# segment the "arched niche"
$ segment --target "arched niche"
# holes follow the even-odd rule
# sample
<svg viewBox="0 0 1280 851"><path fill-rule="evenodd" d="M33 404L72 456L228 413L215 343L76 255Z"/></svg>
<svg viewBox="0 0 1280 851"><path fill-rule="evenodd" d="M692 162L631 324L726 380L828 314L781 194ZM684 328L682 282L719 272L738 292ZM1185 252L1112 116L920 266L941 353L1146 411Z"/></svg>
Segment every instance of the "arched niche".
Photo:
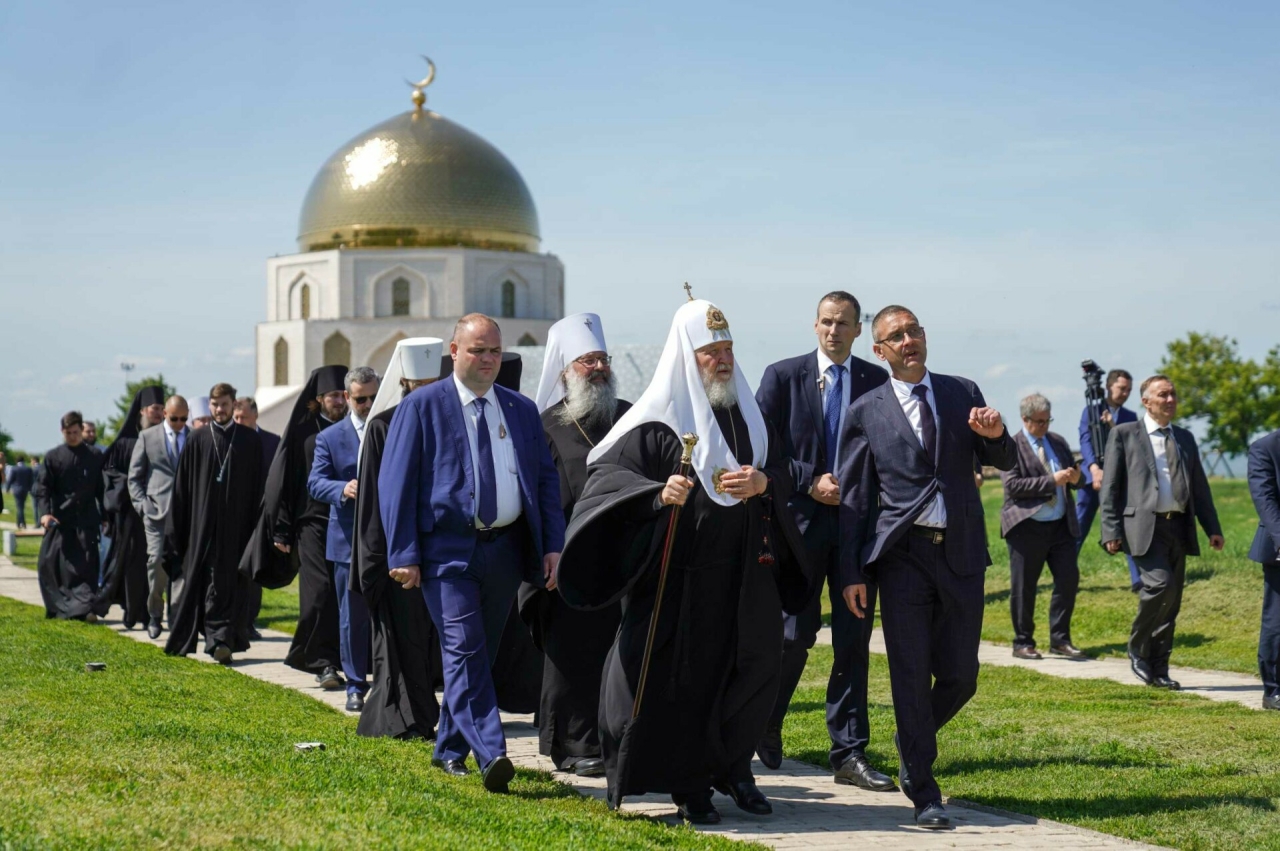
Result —
<svg viewBox="0 0 1280 851"><path fill-rule="evenodd" d="M273 382L275 386L288 386L289 370L288 358L289 354L288 342L281 336L274 344L273 359Z"/></svg>
<svg viewBox="0 0 1280 851"><path fill-rule="evenodd" d="M324 366L334 365L351 366L351 343L341 332L335 332L324 340L323 349Z"/></svg>

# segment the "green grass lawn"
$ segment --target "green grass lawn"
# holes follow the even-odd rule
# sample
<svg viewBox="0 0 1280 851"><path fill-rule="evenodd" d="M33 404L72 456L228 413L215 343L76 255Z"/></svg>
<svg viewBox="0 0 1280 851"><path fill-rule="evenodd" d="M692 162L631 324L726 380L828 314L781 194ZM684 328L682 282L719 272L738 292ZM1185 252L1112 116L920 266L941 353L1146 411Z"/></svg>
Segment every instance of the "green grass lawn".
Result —
<svg viewBox="0 0 1280 851"><path fill-rule="evenodd" d="M1227 544L1221 553L1209 549L1205 535L1200 533L1202 557L1188 559L1187 583L1175 638L1173 665L1256 674L1262 591L1261 568L1246 557L1258 522L1245 481L1214 479L1210 483ZM1124 656L1131 623L1136 612L1137 598L1129 589L1128 568L1123 556L1108 556L1097 543L1100 525L1096 520L1089 540L1080 553L1080 589L1073 618L1072 636L1076 645L1094 657ZM1004 497L999 482L988 482L982 489L992 564L987 573L983 640L1012 645L1013 633L1009 607L1009 563L1007 546L999 534L999 512ZM1047 615L1053 580L1046 567L1038 587L1036 611L1038 645L1046 649L1049 643ZM829 601L823 596L824 620L829 624Z"/></svg>
<svg viewBox="0 0 1280 851"><path fill-rule="evenodd" d="M44 619L40 609L0 598L0 755L0 849L56 848L245 847L255 848L374 847L472 848L730 848L728 841L634 817L618 817L543 773L518 769L509 797L486 794L477 774L458 781L431 767L428 744L356 737L354 721L305 696L213 665L163 656L159 649L126 640L101 627ZM324 752L295 753L294 742L324 741ZM106 672L86 674L85 661L106 661Z"/></svg>
<svg viewBox="0 0 1280 851"><path fill-rule="evenodd" d="M982 670L977 696L940 734L937 774L943 794L1131 838L1184 849L1280 849L1280 713L1267 713L1193 697L1104 681L1062 680L1019 669L986 667ZM831 664L830 647L815 648L786 720L784 736L786 755L826 767L829 742L824 717L826 676ZM880 769L896 774L897 759L892 742L894 724L885 656L872 656L870 678L871 759Z"/></svg>

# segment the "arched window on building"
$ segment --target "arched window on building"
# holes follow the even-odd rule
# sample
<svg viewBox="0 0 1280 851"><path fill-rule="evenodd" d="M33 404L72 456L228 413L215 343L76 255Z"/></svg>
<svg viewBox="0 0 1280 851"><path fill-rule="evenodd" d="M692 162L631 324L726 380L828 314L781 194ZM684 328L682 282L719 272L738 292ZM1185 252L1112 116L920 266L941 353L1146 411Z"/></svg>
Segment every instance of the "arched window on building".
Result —
<svg viewBox="0 0 1280 851"><path fill-rule="evenodd" d="M299 302L299 312L300 318L306 320L311 318L311 289L308 284L304 284L301 288Z"/></svg>
<svg viewBox="0 0 1280 851"><path fill-rule="evenodd" d="M288 344L284 338L280 336L274 345L274 385L279 386L284 386L288 384L288 378L289 374L288 365Z"/></svg>
<svg viewBox="0 0 1280 851"><path fill-rule="evenodd" d="M351 354L351 343L341 332L335 332L324 341L324 366L337 365L350 366Z"/></svg>
<svg viewBox="0 0 1280 851"><path fill-rule="evenodd" d="M410 282L406 279L401 277L395 279L392 284L392 316L410 316Z"/></svg>
<svg viewBox="0 0 1280 851"><path fill-rule="evenodd" d="M503 282L501 289L501 317L508 318L513 318L516 314L516 288L514 283L508 280Z"/></svg>

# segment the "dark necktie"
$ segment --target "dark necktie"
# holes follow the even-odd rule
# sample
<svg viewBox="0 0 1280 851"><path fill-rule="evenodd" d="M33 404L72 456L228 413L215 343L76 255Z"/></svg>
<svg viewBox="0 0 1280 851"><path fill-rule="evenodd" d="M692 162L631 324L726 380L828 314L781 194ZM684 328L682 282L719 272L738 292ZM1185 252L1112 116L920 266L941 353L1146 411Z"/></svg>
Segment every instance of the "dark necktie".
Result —
<svg viewBox="0 0 1280 851"><path fill-rule="evenodd" d="M833 364L826 369L827 385L827 398L824 412L826 459L826 472L834 472L836 468L836 455L841 408L843 400L843 381L845 369L843 365Z"/></svg>
<svg viewBox="0 0 1280 851"><path fill-rule="evenodd" d="M928 402L928 387L922 384L917 384L912 390L912 394L917 397L921 422L922 441L926 452L930 460L936 463L935 455L936 447L936 424L933 412Z"/></svg>
<svg viewBox="0 0 1280 851"><path fill-rule="evenodd" d="M1164 437L1164 448L1169 474L1173 498L1179 505L1185 507L1189 498L1189 490L1175 438L1173 436L1171 428L1160 429Z"/></svg>
<svg viewBox="0 0 1280 851"><path fill-rule="evenodd" d="M488 400L478 397L475 401L477 412L477 442L479 465L479 498L477 515L483 527L489 528L497 517L496 473L492 448L492 442L485 411Z"/></svg>

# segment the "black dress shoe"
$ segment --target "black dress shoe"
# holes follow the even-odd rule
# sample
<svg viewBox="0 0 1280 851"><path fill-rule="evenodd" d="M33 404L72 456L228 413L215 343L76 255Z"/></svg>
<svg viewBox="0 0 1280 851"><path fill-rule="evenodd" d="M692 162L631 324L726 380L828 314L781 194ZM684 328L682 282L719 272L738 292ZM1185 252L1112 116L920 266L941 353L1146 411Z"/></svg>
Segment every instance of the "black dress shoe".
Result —
<svg viewBox="0 0 1280 851"><path fill-rule="evenodd" d="M762 764L773 771L780 768L783 757L781 727L768 727L757 745L756 751Z"/></svg>
<svg viewBox="0 0 1280 851"><path fill-rule="evenodd" d="M899 756L899 764L898 783L902 791L908 798L912 798L913 790L905 762L903 758L898 734L895 732L893 741Z"/></svg>
<svg viewBox="0 0 1280 851"><path fill-rule="evenodd" d="M215 644L211 655L216 662L223 665L229 665L233 662L231 648L225 644L220 642Z"/></svg>
<svg viewBox="0 0 1280 851"><path fill-rule="evenodd" d="M362 694L358 692L353 692L348 695L346 703L346 710L350 712L361 712L364 706L364 699Z"/></svg>
<svg viewBox="0 0 1280 851"><path fill-rule="evenodd" d="M897 787L891 778L874 769L863 754L854 754L835 773L835 782L839 784L856 786L871 791L895 791Z"/></svg>
<svg viewBox="0 0 1280 851"><path fill-rule="evenodd" d="M255 627L251 627L248 632L248 636L251 641L259 641L263 640L263 634Z"/></svg>
<svg viewBox="0 0 1280 851"><path fill-rule="evenodd" d="M711 801L711 792L682 796L683 800L677 802L678 812L679 817L687 823L699 825L712 825L721 823L721 817Z"/></svg>
<svg viewBox="0 0 1280 851"><path fill-rule="evenodd" d="M771 804L753 780L719 783L714 784L716 790L732 799L739 808L753 815L769 815L773 812Z"/></svg>
<svg viewBox="0 0 1280 851"><path fill-rule="evenodd" d="M1071 659L1081 659L1086 658L1086 654L1069 643L1051 645L1049 652L1052 655L1059 656Z"/></svg>
<svg viewBox="0 0 1280 851"><path fill-rule="evenodd" d="M1266 710L1280 710L1280 694L1273 695L1264 695L1262 706Z"/></svg>
<svg viewBox="0 0 1280 851"><path fill-rule="evenodd" d="M575 775L583 777L593 777L604 776L606 773L606 768L603 759L595 757L580 758L575 762L572 768Z"/></svg>
<svg viewBox="0 0 1280 851"><path fill-rule="evenodd" d="M1129 660L1130 658L1131 669L1137 678L1145 684L1149 685L1153 684L1154 676L1149 662L1134 656L1130 653Z"/></svg>
<svg viewBox="0 0 1280 851"><path fill-rule="evenodd" d="M1165 674L1161 675L1155 675L1150 684L1155 687L1167 689L1173 691L1181 690L1181 686L1179 682L1171 679Z"/></svg>
<svg viewBox="0 0 1280 851"><path fill-rule="evenodd" d="M514 766L506 756L500 756L494 758L482 771L483 786L489 791L496 793L507 793L510 780L514 777Z"/></svg>
<svg viewBox="0 0 1280 851"><path fill-rule="evenodd" d="M1024 647L1015 647L1012 652L1013 657L1026 660L1040 660L1044 657L1033 647Z"/></svg>
<svg viewBox="0 0 1280 851"><path fill-rule="evenodd" d="M915 818L917 826L927 829L938 830L950 829L951 825L950 819L945 808L941 803L935 801L916 809Z"/></svg>
<svg viewBox="0 0 1280 851"><path fill-rule="evenodd" d="M155 640L160 637L162 630L161 622L159 618L154 618L149 621L147 628L147 633L150 639Z"/></svg>
<svg viewBox="0 0 1280 851"><path fill-rule="evenodd" d="M430 763L435 767L439 768L451 776L460 777L469 775L470 771L462 760L445 760L437 758L433 758Z"/></svg>
<svg viewBox="0 0 1280 851"><path fill-rule="evenodd" d="M322 689L330 691L338 690L344 687L345 683L341 676L333 666L328 666L320 674L316 675L316 680Z"/></svg>

